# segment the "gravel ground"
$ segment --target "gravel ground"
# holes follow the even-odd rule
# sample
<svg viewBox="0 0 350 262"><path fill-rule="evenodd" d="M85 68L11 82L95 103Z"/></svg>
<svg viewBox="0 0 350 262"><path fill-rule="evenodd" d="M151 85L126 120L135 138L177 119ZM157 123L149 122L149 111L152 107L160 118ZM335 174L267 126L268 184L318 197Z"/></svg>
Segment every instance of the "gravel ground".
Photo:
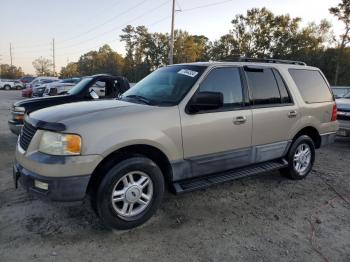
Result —
<svg viewBox="0 0 350 262"><path fill-rule="evenodd" d="M318 150L316 162L312 174L302 181L292 181L280 176L278 172L243 179L199 191L178 196L167 194L160 209L152 219L141 227L127 231L107 231L100 224L87 202L82 205L71 205L44 202L31 197L22 189L14 190L12 180L12 168L16 139L7 128L8 108L14 101L20 98L20 91L0 91L0 261L174 261L308 261L335 261L350 262L350 139L340 138L332 146Z"/></svg>

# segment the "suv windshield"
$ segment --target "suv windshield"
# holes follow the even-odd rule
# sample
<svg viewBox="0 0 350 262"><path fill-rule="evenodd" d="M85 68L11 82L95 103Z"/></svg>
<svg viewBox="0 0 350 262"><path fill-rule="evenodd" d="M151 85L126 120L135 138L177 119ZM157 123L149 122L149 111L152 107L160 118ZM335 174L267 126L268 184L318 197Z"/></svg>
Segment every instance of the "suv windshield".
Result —
<svg viewBox="0 0 350 262"><path fill-rule="evenodd" d="M139 102L154 105L169 105L169 106L178 104L191 88L202 74L206 68L205 66L189 65L175 65L173 66L163 67L150 74L122 95L121 100L133 102Z"/></svg>
<svg viewBox="0 0 350 262"><path fill-rule="evenodd" d="M92 79L91 77L87 77L85 78L84 78L77 84L71 89L66 93L73 95L76 95L81 92Z"/></svg>

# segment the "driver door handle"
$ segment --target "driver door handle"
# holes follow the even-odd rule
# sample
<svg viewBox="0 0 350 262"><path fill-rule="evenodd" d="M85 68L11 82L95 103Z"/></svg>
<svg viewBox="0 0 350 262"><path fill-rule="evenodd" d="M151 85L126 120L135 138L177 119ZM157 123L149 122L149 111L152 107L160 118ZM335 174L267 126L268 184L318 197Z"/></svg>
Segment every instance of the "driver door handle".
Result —
<svg viewBox="0 0 350 262"><path fill-rule="evenodd" d="M289 112L288 115L289 118L293 118L297 116L297 111L293 110Z"/></svg>
<svg viewBox="0 0 350 262"><path fill-rule="evenodd" d="M247 120L247 117L243 116L238 116L234 119L233 123L236 125L244 124Z"/></svg>

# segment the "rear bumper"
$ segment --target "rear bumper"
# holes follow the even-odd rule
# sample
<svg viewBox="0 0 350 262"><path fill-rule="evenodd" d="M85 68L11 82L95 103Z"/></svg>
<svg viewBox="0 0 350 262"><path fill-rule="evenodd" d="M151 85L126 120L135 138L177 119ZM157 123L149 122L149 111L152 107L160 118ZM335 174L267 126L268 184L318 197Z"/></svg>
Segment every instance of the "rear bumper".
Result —
<svg viewBox="0 0 350 262"><path fill-rule="evenodd" d="M16 188L18 182L30 193L39 197L54 201L77 201L81 200L85 197L88 184L90 179L90 175L79 176L63 177L48 177L39 175L28 170L24 168L18 164L13 165L13 177ZM43 185L47 185L47 188L38 187L38 184Z"/></svg>

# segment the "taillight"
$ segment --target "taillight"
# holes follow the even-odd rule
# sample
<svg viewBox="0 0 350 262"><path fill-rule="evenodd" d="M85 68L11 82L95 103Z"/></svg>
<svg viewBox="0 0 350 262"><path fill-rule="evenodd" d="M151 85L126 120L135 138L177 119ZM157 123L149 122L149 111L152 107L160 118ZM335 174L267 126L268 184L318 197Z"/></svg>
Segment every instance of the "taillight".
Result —
<svg viewBox="0 0 350 262"><path fill-rule="evenodd" d="M331 121L336 121L337 117L337 107L335 103L333 106Z"/></svg>

